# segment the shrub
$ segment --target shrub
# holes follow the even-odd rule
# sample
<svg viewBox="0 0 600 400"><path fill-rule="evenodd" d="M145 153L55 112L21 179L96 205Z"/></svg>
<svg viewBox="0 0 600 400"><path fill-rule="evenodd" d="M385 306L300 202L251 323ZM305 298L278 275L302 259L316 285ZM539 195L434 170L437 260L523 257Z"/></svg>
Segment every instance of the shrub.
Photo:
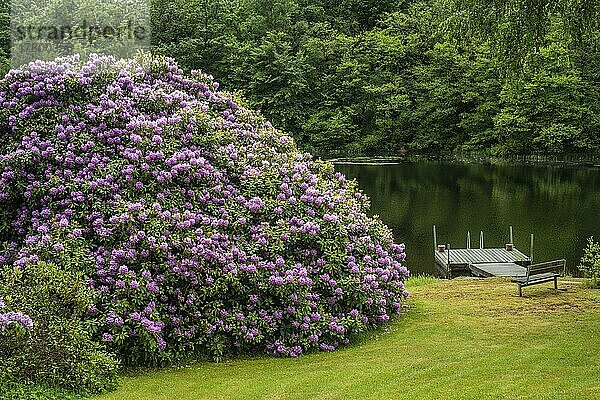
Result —
<svg viewBox="0 0 600 400"><path fill-rule="evenodd" d="M88 288L80 273L65 271L52 264L40 262L28 265L22 269L7 267L0 275L0 295L5 308L16 309L27 313L10 312L4 315L12 315L15 322L9 322L8 329L2 329L3 314L0 314L0 378L5 381L14 381L27 384L41 384L60 387L79 392L94 393L114 388L116 384L117 363L111 356L101 350L100 346L92 339L93 326L87 321L86 315L89 307L93 306L93 292Z"/></svg>
<svg viewBox="0 0 600 400"><path fill-rule="evenodd" d="M262 352L293 357L312 349L330 351L347 342L357 333L378 326L400 311L406 292L402 281L408 276L403 245L394 244L391 231L377 218L368 217L369 199L327 163L298 151L291 138L273 128L261 115L248 109L234 95L220 91L211 77L196 71L187 76L172 60L142 56L136 60L116 61L108 57L93 57L86 64L74 58L34 63L21 70L11 71L0 85L0 155L0 200L6 211L0 234L9 243L0 262L24 268L39 261L51 261L62 268L83 272L98 296L90 317L101 323L97 338L119 353L127 364L150 365L205 353L217 359L229 354Z"/></svg>
<svg viewBox="0 0 600 400"><path fill-rule="evenodd" d="M591 286L596 288L600 287L600 283L597 278L600 278L600 244L594 241L593 236L588 239L588 244L584 250L584 254L580 261L580 266L579 264L578 269L591 279Z"/></svg>
<svg viewBox="0 0 600 400"><path fill-rule="evenodd" d="M0 377L0 400L79 400L84 398L68 391L36 385L26 385L8 381L4 381Z"/></svg>

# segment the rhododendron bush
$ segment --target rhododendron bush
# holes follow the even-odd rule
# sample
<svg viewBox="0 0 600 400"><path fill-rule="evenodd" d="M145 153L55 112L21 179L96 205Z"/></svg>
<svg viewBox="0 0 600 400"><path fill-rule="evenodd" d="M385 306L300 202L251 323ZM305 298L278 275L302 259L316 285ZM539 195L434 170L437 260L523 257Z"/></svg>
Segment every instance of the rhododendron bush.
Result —
<svg viewBox="0 0 600 400"><path fill-rule="evenodd" d="M172 60L141 56L135 60L117 61L109 57L94 56L87 63L74 58L30 64L27 68L11 71L0 84L0 205L3 209L0 237L4 243L0 259L5 268L26 268L41 261L84 273L95 294L95 304L87 310L88 319L99 323L97 337L130 364L157 363L203 353L218 359L227 354L260 352L293 357L314 349L330 351L349 342L353 335L383 323L400 310L406 293L403 283L406 276L404 245L394 244L391 232L379 219L368 216L369 200L329 164L298 151L291 138L273 128L260 114L244 107L234 95L220 91L211 77L196 71L186 75Z"/></svg>

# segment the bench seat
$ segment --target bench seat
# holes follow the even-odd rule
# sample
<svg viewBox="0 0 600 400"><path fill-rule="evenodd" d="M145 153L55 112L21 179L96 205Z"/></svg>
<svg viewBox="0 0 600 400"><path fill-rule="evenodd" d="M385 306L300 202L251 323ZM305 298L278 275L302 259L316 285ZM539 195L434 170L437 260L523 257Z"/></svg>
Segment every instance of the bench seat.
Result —
<svg viewBox="0 0 600 400"><path fill-rule="evenodd" d="M522 286L527 286L545 282L553 280L555 277L559 277L561 275L557 273L544 273L542 274L532 275L527 278L526 276L513 279L512 278L512 282L520 284Z"/></svg>
<svg viewBox="0 0 600 400"><path fill-rule="evenodd" d="M528 266L526 276L512 279L511 282L518 284L518 292L519 296L522 296L522 288L525 287L552 281L554 282L554 289L558 289L558 278L564 271L566 264L566 260L559 260L538 264Z"/></svg>

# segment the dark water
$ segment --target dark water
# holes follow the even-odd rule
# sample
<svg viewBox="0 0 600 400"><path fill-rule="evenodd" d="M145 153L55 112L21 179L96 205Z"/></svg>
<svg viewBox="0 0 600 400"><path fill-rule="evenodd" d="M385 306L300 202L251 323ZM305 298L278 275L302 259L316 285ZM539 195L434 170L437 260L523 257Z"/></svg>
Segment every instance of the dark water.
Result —
<svg viewBox="0 0 600 400"><path fill-rule="evenodd" d="M565 258L570 272L574 274L588 236L594 235L600 240L600 169L552 167L545 166L458 164L443 162L419 161L392 165L336 165L337 170L358 181L360 186L371 198L373 214L377 214L391 227L398 242L404 242L407 247L407 263L412 272L434 274L432 225L437 225L438 243L450 243L452 248L465 248L467 231L471 231L472 247L479 247L479 231L484 231L485 247L502 247L508 242L509 226L513 226L515 246L529 256L530 244L530 232L534 234L534 263Z"/></svg>

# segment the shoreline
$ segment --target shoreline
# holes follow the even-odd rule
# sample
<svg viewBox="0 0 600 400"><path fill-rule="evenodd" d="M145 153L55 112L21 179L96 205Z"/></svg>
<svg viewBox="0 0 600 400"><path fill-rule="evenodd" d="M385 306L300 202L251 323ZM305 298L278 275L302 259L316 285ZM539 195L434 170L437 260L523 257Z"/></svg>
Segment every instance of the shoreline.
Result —
<svg viewBox="0 0 600 400"><path fill-rule="evenodd" d="M468 164L499 165L507 165L505 164L532 166L546 166L576 168L581 168L600 169L600 155L595 159L583 157L566 157L533 155L493 156L470 156L458 155L446 156L442 155L436 156L427 155L383 156L346 156L342 157L336 156L313 155L313 157L328 161L336 165L396 165L407 162L429 161L436 162L450 162Z"/></svg>

